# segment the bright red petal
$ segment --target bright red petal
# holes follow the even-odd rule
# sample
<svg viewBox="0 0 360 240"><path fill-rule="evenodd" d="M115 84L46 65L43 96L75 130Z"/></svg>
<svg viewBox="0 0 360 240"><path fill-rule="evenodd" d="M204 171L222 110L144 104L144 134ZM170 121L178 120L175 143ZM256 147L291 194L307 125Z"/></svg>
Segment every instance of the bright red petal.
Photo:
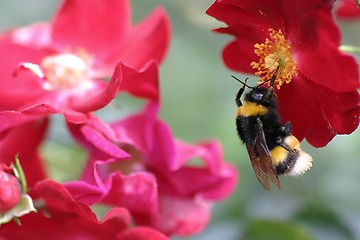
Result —
<svg viewBox="0 0 360 240"><path fill-rule="evenodd" d="M145 227L135 227L135 228L124 231L124 232L117 236L117 240L142 240L146 239L147 240L166 240L170 239L159 232L151 228Z"/></svg>
<svg viewBox="0 0 360 240"><path fill-rule="evenodd" d="M159 196L160 204L160 208L159 215L157 221L152 222L151 225L162 232L168 235L189 236L194 234L199 233L204 229L208 222L210 218L210 209L212 205L208 202L200 200L194 201L194 199L187 199L165 194L163 194Z"/></svg>
<svg viewBox="0 0 360 240"><path fill-rule="evenodd" d="M50 47L51 45L51 27L48 23L44 23L40 22L42 23L35 23L29 26L14 29L14 30L10 32L9 36L12 42L16 43L17 44L26 46L31 47Z"/></svg>
<svg viewBox="0 0 360 240"><path fill-rule="evenodd" d="M8 131L4 137L0 141L0 161L8 165L14 162L16 155L18 155L27 180L29 186L31 187L38 181L45 178L45 173L42 160L38 153L39 147L41 143L44 139L47 129L48 125L48 119L39 119L39 120L32 122L25 123L15 127Z"/></svg>
<svg viewBox="0 0 360 240"><path fill-rule="evenodd" d="M110 175L108 173L108 178L104 182L104 186L107 190L105 197L100 201L104 203L127 208L132 214L138 224L141 224L145 221L150 220L152 215L158 211L158 189L156 180L153 174L146 172L141 172L133 173L127 176L122 174L118 171ZM107 166L103 165L101 166L99 163L97 171L102 172L106 172L100 168Z"/></svg>
<svg viewBox="0 0 360 240"><path fill-rule="evenodd" d="M99 85L94 93L88 92L85 100L83 96L77 97L76 95L72 98L70 104L74 110L81 112L92 112L102 108L115 98L118 92L123 76L121 64L117 64L115 69L110 81L106 87Z"/></svg>
<svg viewBox="0 0 360 240"><path fill-rule="evenodd" d="M124 79L118 91L126 91L135 96L152 100L158 103L160 95L159 92L160 91L159 87L159 83L158 68L156 61L150 61L144 66L140 70L136 70L132 68L126 66L122 64L122 74L123 74L122 78Z"/></svg>
<svg viewBox="0 0 360 240"><path fill-rule="evenodd" d="M21 218L21 227L13 222L0 227L0 235L6 239L18 239L41 240L49 239L60 240L83 239L101 240L104 239L114 239L125 230L128 228L131 220L129 212L123 208L112 208L104 217L101 221L97 220L96 216L88 206L73 199L67 190L60 184L50 180L43 180L36 185L32 191L42 199L46 207L45 209L40 206L37 213L33 213L26 215Z"/></svg>
<svg viewBox="0 0 360 240"><path fill-rule="evenodd" d="M44 90L41 88L37 78L33 74L22 72L16 77L13 76L14 72L18 69L18 65L22 62L40 63L43 58L51 52L46 49L41 49L30 47L26 47L14 44L10 40L5 38L0 40L0 81L0 109L5 110L14 110L28 104L44 95Z"/></svg>
<svg viewBox="0 0 360 240"><path fill-rule="evenodd" d="M226 164L223 161L220 146L217 142L208 142L195 145L191 145L176 141L176 154L177 158L176 161L177 165L176 168L166 172L157 167L161 173L162 177L165 181L161 186L163 186L170 192L176 192L179 196L188 197L196 197L200 196L204 199L214 201L218 201L229 196L234 189L238 178L237 170L232 165ZM202 162L192 166L191 160L200 158Z"/></svg>
<svg viewBox="0 0 360 240"><path fill-rule="evenodd" d="M109 59L105 59L108 65L114 62L121 61L127 65L137 69L142 68L149 60L155 60L158 64L162 61L168 48L170 40L170 22L165 12L162 8L156 8L151 15L131 29L124 42L112 51Z"/></svg>
<svg viewBox="0 0 360 240"><path fill-rule="evenodd" d="M66 0L55 17L53 23L53 39L56 49L67 50L67 51L72 50L74 51L84 49L90 54L95 56L96 59L100 58L102 59L112 53L122 40L122 39L129 29L130 12L128 0L110 0L106 1L90 0L85 1L81 0Z"/></svg>

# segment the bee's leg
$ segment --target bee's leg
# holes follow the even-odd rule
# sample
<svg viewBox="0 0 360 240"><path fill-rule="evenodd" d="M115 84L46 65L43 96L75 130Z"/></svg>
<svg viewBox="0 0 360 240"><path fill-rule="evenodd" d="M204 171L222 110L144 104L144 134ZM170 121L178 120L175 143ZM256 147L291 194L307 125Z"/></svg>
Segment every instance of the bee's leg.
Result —
<svg viewBox="0 0 360 240"><path fill-rule="evenodd" d="M247 77L245 80L245 82L241 88L239 90L235 98L235 103L236 101L237 106L239 106L239 107L243 105L241 101L241 97L244 92L246 85L246 83L248 79Z"/></svg>
<svg viewBox="0 0 360 240"><path fill-rule="evenodd" d="M285 124L281 126L279 130L284 136L288 136L291 135L292 130L292 126L291 122L286 122Z"/></svg>
<svg viewBox="0 0 360 240"><path fill-rule="evenodd" d="M281 126L278 130L281 135L278 136L281 136L277 139L277 143L282 147L289 151L297 151L297 149L294 149L288 145L290 143L285 143L285 139L290 136L292 135L292 126L291 122L286 122L285 124ZM295 146L296 145L296 141L297 142L299 141L295 138L297 137L292 136L291 140L295 141ZM291 145L293 145L292 143ZM296 140L293 140L294 139Z"/></svg>

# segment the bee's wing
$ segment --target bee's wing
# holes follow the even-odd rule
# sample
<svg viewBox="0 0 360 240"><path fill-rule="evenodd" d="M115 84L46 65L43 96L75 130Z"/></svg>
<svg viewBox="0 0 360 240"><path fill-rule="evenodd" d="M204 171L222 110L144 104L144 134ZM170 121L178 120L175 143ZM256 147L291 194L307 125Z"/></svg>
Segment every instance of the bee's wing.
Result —
<svg viewBox="0 0 360 240"><path fill-rule="evenodd" d="M253 169L257 178L266 190L271 190L271 182L275 184L279 189L281 188L279 180L277 175L276 170L272 163L272 161L269 150L267 146L263 129L263 125L260 119L257 117L257 128L256 138L253 144L247 144L247 148Z"/></svg>

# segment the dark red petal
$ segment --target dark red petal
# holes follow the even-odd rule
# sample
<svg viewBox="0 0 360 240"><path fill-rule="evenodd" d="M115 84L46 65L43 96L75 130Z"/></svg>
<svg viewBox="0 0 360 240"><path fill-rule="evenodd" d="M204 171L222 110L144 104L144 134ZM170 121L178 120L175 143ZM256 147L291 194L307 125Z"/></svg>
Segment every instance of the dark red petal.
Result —
<svg viewBox="0 0 360 240"><path fill-rule="evenodd" d="M276 3L273 1L242 1L227 0L223 1L216 1L207 11L208 14L229 25L227 28L220 28L215 30L216 32L229 34L234 36L237 38L228 44L223 51L223 59L226 66L233 70L248 73L254 73L255 71L250 65L251 62L258 61L258 57L254 54L254 43L263 43L269 34L269 29L271 28L284 30L284 20L280 11L281 7L275 7Z"/></svg>
<svg viewBox="0 0 360 240"><path fill-rule="evenodd" d="M74 51L84 49L96 58L103 58L109 55L118 46L122 39L129 29L130 25L130 12L128 0L110 0L106 1L90 0L85 1L79 0L66 0L55 17L53 23L53 40L56 48L69 51L70 50Z"/></svg>
<svg viewBox="0 0 360 240"><path fill-rule="evenodd" d="M114 49L113 48L109 58L104 60L108 65L112 65L117 62L120 61L131 67L138 69L142 68L147 63L151 60L155 60L157 63L161 63L169 46L170 40L170 22L165 12L162 8L156 8L150 16L132 28L124 41Z"/></svg>
<svg viewBox="0 0 360 240"><path fill-rule="evenodd" d="M357 5L355 1L356 0L343 0L341 1L337 1L338 5L339 4L335 11L335 14L339 19L344 20L352 20L356 19L360 17L360 9Z"/></svg>
<svg viewBox="0 0 360 240"><path fill-rule="evenodd" d="M317 10L305 13L302 19L301 24L296 33L293 34L289 40L292 46L294 55L298 69L310 80L317 84L322 85L335 91L339 91L343 92L352 91L360 87L359 78L359 68L355 59L349 55L345 54L338 50L340 43L340 33L331 16L331 13L325 9Z"/></svg>
<svg viewBox="0 0 360 240"><path fill-rule="evenodd" d="M145 227L136 227L125 231L117 236L117 240L145 240L143 239L150 240L166 240L170 239L161 233L151 228Z"/></svg>
<svg viewBox="0 0 360 240"><path fill-rule="evenodd" d="M244 26L248 28L251 32L255 32L257 29L257 34L267 34L269 28L283 29L284 23L283 16L281 10L281 6L278 1L274 0L257 0L259 1L245 0L240 1L234 0L218 0L210 6L206 13L211 16L219 20L224 22L232 28L236 28L238 26Z"/></svg>
<svg viewBox="0 0 360 240"><path fill-rule="evenodd" d="M239 39L229 43L224 49L222 54L225 65L229 68L233 70L246 73L252 74L256 71L250 66L250 62L254 61L258 61L257 60L256 56L253 51L249 51L249 49L253 49L253 44L250 42L243 41L242 39Z"/></svg>
<svg viewBox="0 0 360 240"><path fill-rule="evenodd" d="M346 92L335 92L323 86L315 84L314 82L307 80L304 76L300 75L287 85L283 85L278 95L279 99L279 109L283 122L291 121L293 125L293 132L296 137L300 139L306 138L310 144L316 147L323 147L337 134L350 134L359 126L360 104L360 99L358 91Z"/></svg>
<svg viewBox="0 0 360 240"><path fill-rule="evenodd" d="M277 0L275 8L279 7L280 8L282 18L285 23L285 27L280 26L276 24L274 29L282 29L285 36L292 41L296 41L296 37L292 37L291 35L293 31L298 31L300 25L302 21L307 19L307 14L310 12L316 11L324 13L325 12L331 19L331 5L327 3L323 0L307 0L297 1ZM308 29L312 27L312 25L307 25Z"/></svg>

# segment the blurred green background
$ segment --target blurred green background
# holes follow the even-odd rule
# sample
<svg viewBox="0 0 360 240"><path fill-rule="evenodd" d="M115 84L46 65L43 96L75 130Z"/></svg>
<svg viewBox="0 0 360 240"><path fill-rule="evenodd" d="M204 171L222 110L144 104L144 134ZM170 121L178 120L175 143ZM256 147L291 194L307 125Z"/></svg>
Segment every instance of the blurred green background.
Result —
<svg viewBox="0 0 360 240"><path fill-rule="evenodd" d="M304 142L303 149L314 157L314 167L301 178L281 177L282 190L265 191L255 177L249 161L245 147L241 145L236 134L234 123L235 106L234 97L239 87L238 83L231 78L230 74L235 74L241 79L247 76L232 72L225 68L221 59L221 50L231 37L212 33L212 29L223 25L206 15L205 11L213 1L207 0L198 1L190 0L132 0L133 19L136 23L149 13L155 6L162 5L166 10L171 20L172 28L172 40L166 59L160 68L160 80L162 99L161 117L169 124L175 136L186 141L195 142L211 138L219 139L222 145L225 158L239 167L240 177L236 191L232 196L214 207L212 220L203 233L186 239L196 240L203 239L211 240L264 239L312 239L341 240L360 239L360 130L348 136L338 136L324 148L316 149ZM13 27L25 25L35 21L44 21L49 20L58 6L59 0L29 0L25 1L0 1L0 31ZM85 155L73 148L74 145L63 130L61 117L54 117L55 122L59 124L54 127L50 136L51 142L44 147L44 154L53 158L49 163L50 171L58 181L71 179L67 166L76 155L83 159ZM360 20L353 22L340 22L344 44L360 45ZM117 117L139 104L135 101L119 97L111 107L119 109ZM100 112L104 119L114 119L114 110ZM73 170L70 175L80 173ZM61 165L56 159L62 159Z"/></svg>

